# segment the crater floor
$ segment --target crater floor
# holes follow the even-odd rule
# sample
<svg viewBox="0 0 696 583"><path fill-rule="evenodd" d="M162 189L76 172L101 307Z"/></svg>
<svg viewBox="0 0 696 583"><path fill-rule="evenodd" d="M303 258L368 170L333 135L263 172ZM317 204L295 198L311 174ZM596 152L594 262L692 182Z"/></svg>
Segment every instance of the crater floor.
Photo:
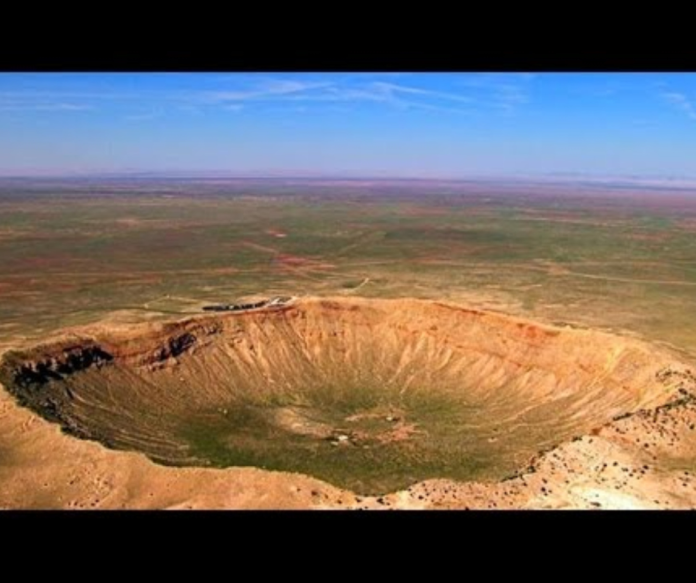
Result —
<svg viewBox="0 0 696 583"><path fill-rule="evenodd" d="M112 449L140 452L162 466L249 467L305 474L361 496L381 496L433 479L492 484L524 472L538 453L594 431L620 417L664 405L674 398L681 377L668 374L677 364L673 356L641 342L594 331L551 327L501 315L432 301L308 298L286 307L243 313L206 315L177 322L120 327L94 327L21 352L6 353L0 371L0 380L17 401L73 436L98 442Z"/></svg>

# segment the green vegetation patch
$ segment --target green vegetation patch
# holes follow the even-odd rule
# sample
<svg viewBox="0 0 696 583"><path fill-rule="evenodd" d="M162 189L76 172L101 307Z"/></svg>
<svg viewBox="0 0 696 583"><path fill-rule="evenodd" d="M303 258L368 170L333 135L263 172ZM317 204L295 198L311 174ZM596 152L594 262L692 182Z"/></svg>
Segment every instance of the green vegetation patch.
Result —
<svg viewBox="0 0 696 583"><path fill-rule="evenodd" d="M396 391L386 394L375 387L347 387L340 390L314 390L300 396L277 397L273 402L260 403L248 400L239 400L216 410L201 412L180 423L180 437L192 447L190 453L204 462L217 467L248 466L307 474L363 495L376 495L407 488L418 481L444 477L461 480L497 480L515 471L518 459L501 449L495 425L480 426L481 409L452 396L415 390L407 397L400 397ZM530 441L527 449L524 443L518 445L517 453L532 455L537 444Z"/></svg>

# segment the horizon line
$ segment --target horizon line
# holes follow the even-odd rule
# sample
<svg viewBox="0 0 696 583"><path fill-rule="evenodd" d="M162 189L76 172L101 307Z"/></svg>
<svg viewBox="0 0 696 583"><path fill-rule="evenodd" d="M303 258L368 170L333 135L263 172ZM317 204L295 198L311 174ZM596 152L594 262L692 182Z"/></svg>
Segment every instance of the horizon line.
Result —
<svg viewBox="0 0 696 583"><path fill-rule="evenodd" d="M634 183L658 183L696 185L696 176L680 175L675 174L667 175L598 174L575 172L530 173L526 172L490 173L473 173L458 175L435 175L425 174L420 176L412 174L383 173L329 172L323 173L307 171L270 171L186 170L153 170L56 171L0 171L0 180L83 179L113 178L134 179L184 179L293 180L337 180L412 181L431 182L496 181L509 180L526 181L531 180L569 182L578 181L602 182L615 181Z"/></svg>

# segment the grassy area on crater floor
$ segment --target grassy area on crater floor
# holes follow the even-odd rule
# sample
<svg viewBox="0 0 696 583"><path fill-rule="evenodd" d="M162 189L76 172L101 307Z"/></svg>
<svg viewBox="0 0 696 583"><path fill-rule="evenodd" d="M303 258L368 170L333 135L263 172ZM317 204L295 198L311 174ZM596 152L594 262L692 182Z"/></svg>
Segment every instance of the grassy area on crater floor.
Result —
<svg viewBox="0 0 696 583"><path fill-rule="evenodd" d="M460 480L498 480L513 474L527 458L560 437L545 431L536 431L530 426L513 429L508 425L498 425L486 414L485 407L468 405L463 399L424 392L407 398L385 397L383 391L346 391L340 399L280 399L276 403L234 402L225 407L198 413L180 424L180 437L192 447L190 453L204 464L218 467L251 466L270 470L298 472L314 476L362 495L378 495L406 488L422 480L438 477ZM324 394L330 395L334 392L328 386Z"/></svg>

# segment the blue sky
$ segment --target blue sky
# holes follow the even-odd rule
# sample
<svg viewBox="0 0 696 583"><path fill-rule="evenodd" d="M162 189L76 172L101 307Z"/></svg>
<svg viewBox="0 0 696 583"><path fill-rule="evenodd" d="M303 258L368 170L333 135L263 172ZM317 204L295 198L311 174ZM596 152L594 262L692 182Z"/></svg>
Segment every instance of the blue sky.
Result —
<svg viewBox="0 0 696 583"><path fill-rule="evenodd" d="M450 73L345 73L9 74L0 74L0 174L26 174L153 171L255 173L429 177L573 173L603 176L696 177L696 74L580 73Z"/></svg>

